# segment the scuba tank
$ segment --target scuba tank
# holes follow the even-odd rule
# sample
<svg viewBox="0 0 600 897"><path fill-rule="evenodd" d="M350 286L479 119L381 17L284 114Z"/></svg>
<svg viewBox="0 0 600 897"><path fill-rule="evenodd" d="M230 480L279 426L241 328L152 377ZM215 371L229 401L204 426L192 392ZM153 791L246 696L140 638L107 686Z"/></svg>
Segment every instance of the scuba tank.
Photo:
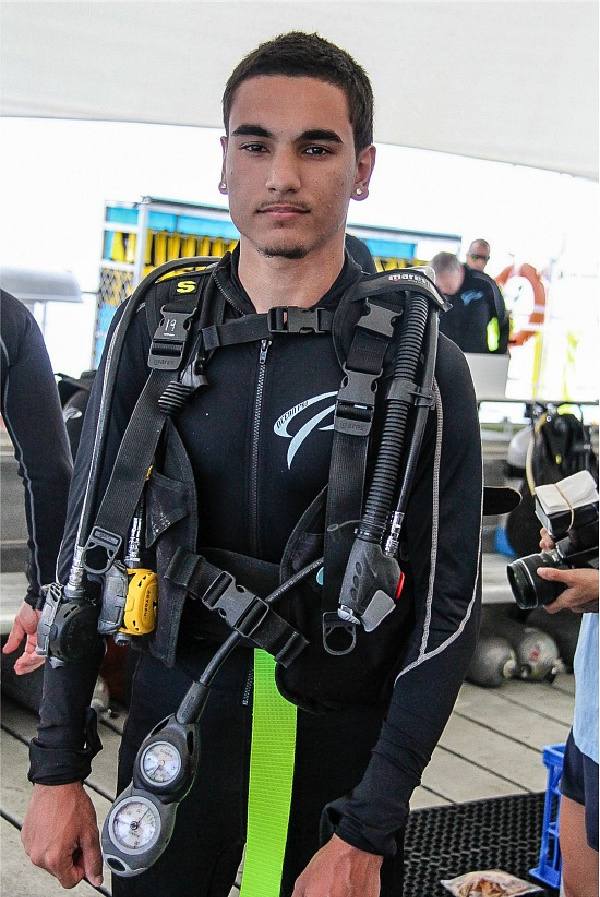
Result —
<svg viewBox="0 0 600 897"><path fill-rule="evenodd" d="M519 671L515 652L507 639L495 636L481 636L478 641L477 646L468 669L466 676L467 681L484 688L500 687L507 679L515 677Z"/></svg>
<svg viewBox="0 0 600 897"><path fill-rule="evenodd" d="M566 609L550 615L543 607L538 607L527 616L527 625L532 626L546 633L554 639L567 672L572 672L576 648L582 616Z"/></svg>
<svg viewBox="0 0 600 897"><path fill-rule="evenodd" d="M559 668L559 652L555 641L549 634L516 619L510 613L512 606L498 605L483 607L482 634L494 635L507 640L515 653L517 664L517 678L539 681L544 680L553 681Z"/></svg>

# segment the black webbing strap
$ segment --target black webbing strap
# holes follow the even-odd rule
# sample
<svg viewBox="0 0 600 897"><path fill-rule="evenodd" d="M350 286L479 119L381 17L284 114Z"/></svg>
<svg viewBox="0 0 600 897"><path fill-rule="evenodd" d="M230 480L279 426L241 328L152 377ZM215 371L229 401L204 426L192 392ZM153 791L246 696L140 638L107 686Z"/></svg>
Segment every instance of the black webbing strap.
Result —
<svg viewBox="0 0 600 897"><path fill-rule="evenodd" d="M307 309L291 306L271 308L266 314L250 315L224 323L204 327L201 331L205 350L211 351L220 346L226 346L272 338L276 334L331 333L333 322L333 312L323 308Z"/></svg>
<svg viewBox="0 0 600 897"><path fill-rule="evenodd" d="M276 661L287 667L308 644L305 638L279 615L259 596L239 584L230 573L210 563L201 555L197 555L180 546L171 559L165 575L168 580L184 588L190 594L200 599L207 608L218 613L232 629L236 630L243 637L251 639L256 645L274 656Z"/></svg>
<svg viewBox="0 0 600 897"><path fill-rule="evenodd" d="M385 354L394 333L393 321L401 314L398 309L393 310L366 300L365 312L357 324L344 367L345 376L337 396L334 424L334 435L328 485L325 536L322 608L324 613L337 613L339 593L356 526L361 518L369 442L374 412L376 385L382 373Z"/></svg>
<svg viewBox="0 0 600 897"><path fill-rule="evenodd" d="M193 376L187 385L179 382L177 373L182 364L191 322L198 305L198 297L194 296L162 307L160 321L150 348L148 360L151 372L137 401L121 442L107 487L85 546L83 564L86 571L99 574L107 571L125 539L154 456L159 439L167 418L182 408L190 394L207 381L203 375Z"/></svg>

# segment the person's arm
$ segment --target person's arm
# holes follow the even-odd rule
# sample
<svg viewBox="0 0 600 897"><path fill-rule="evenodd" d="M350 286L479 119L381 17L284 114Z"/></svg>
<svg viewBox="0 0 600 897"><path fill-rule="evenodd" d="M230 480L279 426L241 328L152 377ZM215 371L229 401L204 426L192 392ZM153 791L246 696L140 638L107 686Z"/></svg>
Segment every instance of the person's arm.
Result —
<svg viewBox="0 0 600 897"><path fill-rule="evenodd" d="M364 864L363 852L380 857L396 852L395 833L405 825L410 797L419 781L450 715L476 643L480 606L480 546L482 489L480 437L475 398L464 356L442 337L437 376L441 386L442 399L436 414L440 429L430 419L405 522L411 569L415 584L416 621L380 736L362 781L351 793L329 804L324 813L324 829L355 849L349 852L343 868L358 876ZM339 864L339 847L334 837L322 849L318 869L325 868L332 857ZM297 897L320 893L317 889L310 891L309 865ZM378 882L378 866L370 868L368 880ZM350 889L339 894L359 893ZM364 893L380 893L373 889Z"/></svg>
<svg viewBox="0 0 600 897"><path fill-rule="evenodd" d="M38 733L31 743L29 779L35 784L33 799L28 810L23 830L23 842L32 861L56 876L64 886L72 887L85 875L96 880L101 871L99 841L95 815L81 784L90 772L93 758L101 747L95 728L95 714L88 710L105 644L99 639L97 651L91 653L84 661L56 667L46 663ZM133 322L119 365L117 382L100 476L100 496L110 475L122 433L147 375L146 361L149 341L143 313ZM103 358L90 398L73 477L65 535L60 555L59 576L61 583L67 581L75 544L75 539L89 473L101 395L105 362ZM65 819L64 825L51 827L47 823L48 819Z"/></svg>
<svg viewBox="0 0 600 897"><path fill-rule="evenodd" d="M599 612L599 585L600 575L597 569L584 568L580 569L561 569L546 567L541 567L536 570L537 575L542 579L552 582L563 583L567 588L550 604L544 606L545 611L552 614L564 609L568 609L575 613ZM554 543L547 530L542 528L541 533L540 548L544 551L549 551L554 547Z"/></svg>
<svg viewBox="0 0 600 897"><path fill-rule="evenodd" d="M1 405L2 415L12 441L24 489L24 503L28 537L27 592L3 651L9 653L15 651L25 639L25 653L15 662L15 673L20 674L33 670L44 661L35 654L37 617L35 610L41 603L41 587L56 579L56 563L65 520L72 463L57 387L42 334L32 314L14 297L3 292L1 326L2 386Z"/></svg>

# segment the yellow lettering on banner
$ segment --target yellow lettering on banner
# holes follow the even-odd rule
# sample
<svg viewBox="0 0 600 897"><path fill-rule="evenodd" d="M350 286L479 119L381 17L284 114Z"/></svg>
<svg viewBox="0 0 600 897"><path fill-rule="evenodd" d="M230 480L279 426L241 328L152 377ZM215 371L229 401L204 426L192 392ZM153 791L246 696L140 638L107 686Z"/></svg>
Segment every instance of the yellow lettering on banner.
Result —
<svg viewBox="0 0 600 897"><path fill-rule="evenodd" d="M190 293L195 291L197 284L193 281L185 280L183 281L179 281L177 285L177 293L184 294Z"/></svg>

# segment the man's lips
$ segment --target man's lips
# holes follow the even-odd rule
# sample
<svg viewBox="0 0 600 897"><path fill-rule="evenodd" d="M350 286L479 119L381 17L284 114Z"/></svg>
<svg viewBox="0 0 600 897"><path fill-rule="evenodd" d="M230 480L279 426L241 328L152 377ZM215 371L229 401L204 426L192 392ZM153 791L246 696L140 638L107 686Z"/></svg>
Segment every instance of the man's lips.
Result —
<svg viewBox="0 0 600 897"><path fill-rule="evenodd" d="M308 213L309 210L306 207L292 204L279 204L271 204L262 206L257 210L259 214L264 214L277 220L289 220Z"/></svg>

